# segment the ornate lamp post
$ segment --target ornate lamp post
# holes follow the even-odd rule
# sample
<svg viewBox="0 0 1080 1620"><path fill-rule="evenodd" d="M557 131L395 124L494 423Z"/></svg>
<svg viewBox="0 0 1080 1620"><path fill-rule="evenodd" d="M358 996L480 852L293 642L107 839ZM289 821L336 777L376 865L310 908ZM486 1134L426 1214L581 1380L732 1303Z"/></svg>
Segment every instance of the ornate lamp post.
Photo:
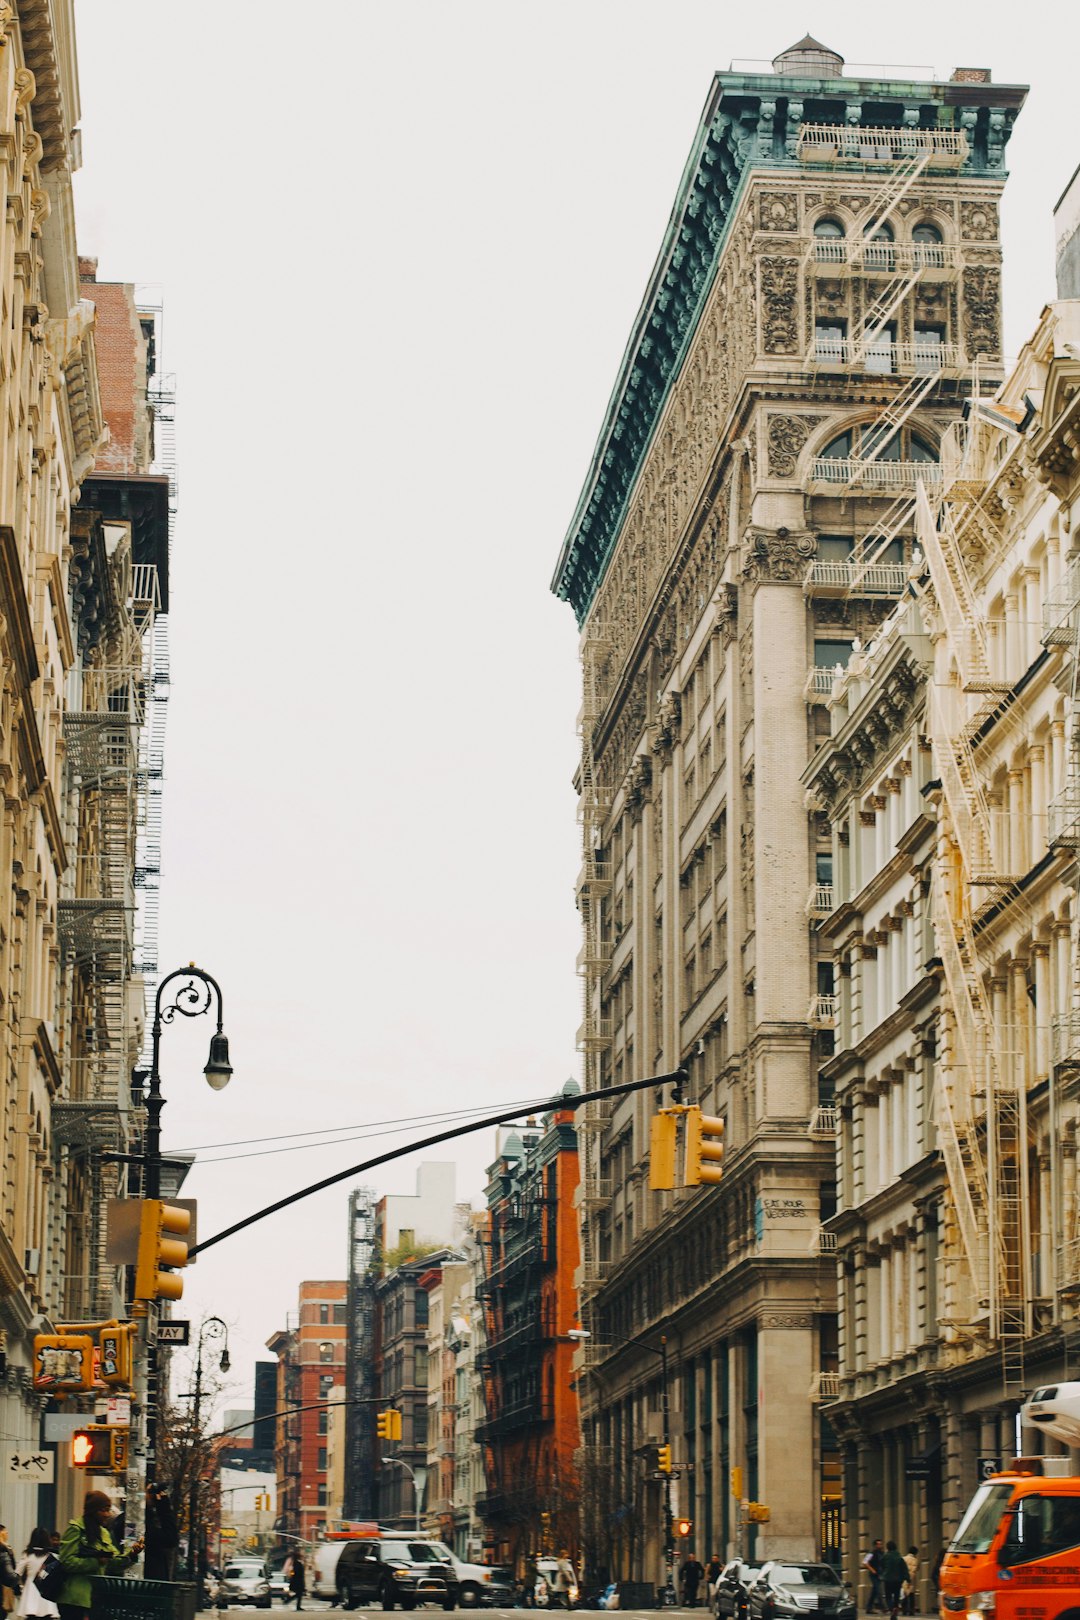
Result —
<svg viewBox="0 0 1080 1620"><path fill-rule="evenodd" d="M409 1475L413 1485L415 1510L415 1534L421 1534L421 1500L428 1473L427 1467L418 1465L415 1469L401 1459L394 1457L383 1456L380 1460L383 1465L394 1465L402 1467Z"/></svg>
<svg viewBox="0 0 1080 1620"><path fill-rule="evenodd" d="M204 1321L199 1333L196 1358L192 1416L193 1454L200 1443L200 1430L204 1346L207 1340L224 1340L218 1364L221 1372L228 1372L230 1365L227 1324L218 1316L211 1316ZM189 1529L187 1563L187 1576L189 1581L198 1580L197 1530L202 1467L194 1466L189 1493L188 1513Z"/></svg>
<svg viewBox="0 0 1080 1620"><path fill-rule="evenodd" d="M155 999L150 1070L134 1070L133 1091L138 1092L147 1081L143 1098L147 1113L143 1162L143 1197L151 1199L160 1198L162 1161L160 1117L165 1101L161 1090L160 1047L163 1025L172 1023L177 1014L190 1018L207 1014L217 999L217 1032L212 1036L208 1059L203 1071L209 1085L216 1090L224 1089L232 1075L227 1038L223 1032L223 998L216 979L191 963L187 968L173 971L160 981ZM156 1476L156 1443L158 1396L158 1360L152 1311L147 1324L147 1381L145 1410L147 1484L153 1484ZM167 1003L164 993L179 980L187 981L177 987Z"/></svg>

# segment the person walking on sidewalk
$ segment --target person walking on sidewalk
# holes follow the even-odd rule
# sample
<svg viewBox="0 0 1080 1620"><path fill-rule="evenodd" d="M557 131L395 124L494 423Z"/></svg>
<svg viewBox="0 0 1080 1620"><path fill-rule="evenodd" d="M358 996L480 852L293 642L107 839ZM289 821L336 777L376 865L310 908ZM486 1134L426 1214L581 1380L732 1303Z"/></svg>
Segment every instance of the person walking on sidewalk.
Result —
<svg viewBox="0 0 1080 1620"><path fill-rule="evenodd" d="M92 1579L104 1575L115 1576L124 1574L142 1553L143 1543L138 1539L126 1550L116 1546L106 1525L112 1516L112 1505L107 1494L101 1491L90 1491L85 1498L82 1516L72 1520L62 1535L58 1555L64 1568L65 1580L57 1600L61 1620L87 1620L91 1605Z"/></svg>
<svg viewBox="0 0 1080 1620"><path fill-rule="evenodd" d="M907 1563L898 1550L896 1540L889 1540L886 1547L881 1574L886 1603L891 1620L897 1620L899 1613L902 1589L908 1575Z"/></svg>
<svg viewBox="0 0 1080 1620"><path fill-rule="evenodd" d="M17 1573L22 1584L15 1615L22 1617L57 1617L59 1613L56 1603L43 1595L36 1584L36 1577L50 1560L55 1564L50 1532L43 1527L37 1527L32 1533L25 1552L17 1567Z"/></svg>
<svg viewBox="0 0 1080 1620"><path fill-rule="evenodd" d="M299 1612L303 1607L302 1599L306 1592L306 1572L304 1562L299 1548L293 1556L291 1573L289 1579L289 1589L296 1599L296 1608Z"/></svg>
<svg viewBox="0 0 1080 1620"><path fill-rule="evenodd" d="M907 1579L904 1586L903 1613L907 1616L914 1616L917 1611L917 1593L919 1558L917 1546L912 1545L904 1556L908 1571Z"/></svg>
<svg viewBox="0 0 1080 1620"><path fill-rule="evenodd" d="M884 1562L884 1549L880 1538L875 1538L871 1548L863 1558L863 1565L868 1571L871 1583L869 1596L865 1613L885 1612L884 1593L882 1583L882 1569Z"/></svg>

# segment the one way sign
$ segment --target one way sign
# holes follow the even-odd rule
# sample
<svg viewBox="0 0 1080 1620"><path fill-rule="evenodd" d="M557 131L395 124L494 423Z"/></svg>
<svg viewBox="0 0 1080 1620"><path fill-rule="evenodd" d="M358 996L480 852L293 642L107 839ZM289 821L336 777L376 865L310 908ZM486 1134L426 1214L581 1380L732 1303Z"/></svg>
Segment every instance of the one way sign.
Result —
<svg viewBox="0 0 1080 1620"><path fill-rule="evenodd" d="M157 1333L157 1342L161 1344L180 1345L185 1346L189 1344L190 1336L190 1320L171 1319L159 1322Z"/></svg>

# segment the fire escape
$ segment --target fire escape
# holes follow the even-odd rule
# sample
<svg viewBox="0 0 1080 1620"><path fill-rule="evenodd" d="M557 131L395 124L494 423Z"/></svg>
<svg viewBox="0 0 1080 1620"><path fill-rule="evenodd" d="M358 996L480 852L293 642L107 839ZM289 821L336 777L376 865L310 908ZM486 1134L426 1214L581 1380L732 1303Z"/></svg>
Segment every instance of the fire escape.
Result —
<svg viewBox="0 0 1080 1620"><path fill-rule="evenodd" d="M578 1034L578 1047L583 1059L583 1088L588 1094L602 1087L605 1081L604 1059L611 1042L611 1021L603 1018L603 981L612 956L612 931L607 906L612 884L612 868L605 851L606 824L611 795L601 781L594 753L594 734L602 716L602 678L612 648L601 630L587 628L582 648L583 696L580 720L581 750L579 816L582 825L583 859L577 887L577 901L582 921L583 942L577 963L582 983L582 1021ZM601 1136L610 1116L610 1102L586 1102L577 1114L581 1176L579 1191L581 1259L580 1298L584 1309L603 1280L604 1264L599 1257L597 1215L610 1199L610 1183L602 1177Z"/></svg>
<svg viewBox="0 0 1080 1620"><path fill-rule="evenodd" d="M958 424L945 436L941 493L933 499L920 484L916 512L918 537L930 569L930 598L944 634L948 670L939 669L931 695L930 729L947 815L939 840L935 889L935 931L944 971L945 1040L937 1092L938 1122L952 1210L971 1289L971 1322L963 1324L957 1297L948 1310L955 1335L985 1333L1001 1352L1003 1394L1015 1396L1024 1386L1024 1343L1031 1330L1026 1079L1021 1055L1011 1050L1010 1030L994 1013L986 980L991 964L980 955L980 926L993 909L1018 901L1020 872L1010 870L1012 853L1007 825L995 839L979 756L1009 737L1020 722L1011 683L1016 673L990 657L982 608L969 575L968 558L991 541L1002 543L982 501L989 482L991 432L973 402L966 432Z"/></svg>

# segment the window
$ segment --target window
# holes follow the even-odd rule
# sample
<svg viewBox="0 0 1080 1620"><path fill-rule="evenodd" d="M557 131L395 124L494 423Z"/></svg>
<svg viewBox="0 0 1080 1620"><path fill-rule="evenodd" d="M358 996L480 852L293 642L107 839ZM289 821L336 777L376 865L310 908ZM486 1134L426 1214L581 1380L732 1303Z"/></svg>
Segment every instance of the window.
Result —
<svg viewBox="0 0 1080 1620"><path fill-rule="evenodd" d="M816 872L816 882L820 885L831 885L833 880L833 858L831 852L818 852L815 860Z"/></svg>
<svg viewBox="0 0 1080 1620"><path fill-rule="evenodd" d="M941 368L944 337L943 327L935 325L916 324L914 329L915 367L916 375L926 375L935 373Z"/></svg>
<svg viewBox="0 0 1080 1620"><path fill-rule="evenodd" d="M413 1414L413 1443L416 1448L427 1446L428 1438L428 1411L426 1406L422 1405L415 1408Z"/></svg>
<svg viewBox="0 0 1080 1620"><path fill-rule="evenodd" d="M891 272L895 264L894 234L891 226L884 222L871 234L864 247L864 262L867 269L872 271Z"/></svg>
<svg viewBox="0 0 1080 1620"><path fill-rule="evenodd" d="M842 224L834 218L822 218L815 222L813 229L815 239L815 257L818 263L844 263L846 252L843 239L845 234Z"/></svg>
<svg viewBox="0 0 1080 1620"><path fill-rule="evenodd" d="M818 318L815 322L815 358L821 363L842 364L846 358L846 343L847 323L844 319Z"/></svg>
<svg viewBox="0 0 1080 1620"><path fill-rule="evenodd" d="M333 1304L333 1323L336 1325L346 1325L348 1318L348 1310L347 1303L343 1302Z"/></svg>
<svg viewBox="0 0 1080 1620"><path fill-rule="evenodd" d="M836 219L831 217L817 219L812 230L815 237L829 239L844 238L845 232L842 223Z"/></svg>
<svg viewBox="0 0 1080 1620"><path fill-rule="evenodd" d="M319 1345L319 1361L326 1364L334 1361L334 1345L332 1341L322 1341Z"/></svg>
<svg viewBox="0 0 1080 1620"><path fill-rule="evenodd" d="M845 460L851 457L866 457L875 452L875 447L884 432L888 437L882 448L876 451L875 458L880 461L909 461L937 463L938 454L930 444L909 428L904 428L898 431L878 428L871 422L846 431L829 442L819 453L819 459L832 460Z"/></svg>
<svg viewBox="0 0 1080 1620"><path fill-rule="evenodd" d="M317 1470L325 1472L328 1465L328 1451L326 1446L319 1446L317 1453Z"/></svg>
<svg viewBox="0 0 1080 1620"><path fill-rule="evenodd" d="M890 374L893 368L895 341L895 326L887 323L867 338L865 346L865 369L868 373L880 375Z"/></svg>
<svg viewBox="0 0 1080 1620"><path fill-rule="evenodd" d="M427 1326L429 1321L429 1297L423 1289L417 1289L415 1294L414 1315L414 1323L416 1327Z"/></svg>
<svg viewBox="0 0 1080 1620"><path fill-rule="evenodd" d="M929 222L921 222L915 226L912 232L912 242L923 244L940 244L943 240L940 230L933 224Z"/></svg>
<svg viewBox="0 0 1080 1620"><path fill-rule="evenodd" d="M319 1382L319 1388L320 1398L327 1396L334 1387L334 1379L333 1375L320 1375Z"/></svg>
<svg viewBox="0 0 1080 1620"><path fill-rule="evenodd" d="M830 562L848 562L855 542L848 536L830 535L818 535L816 554L818 560Z"/></svg>
<svg viewBox="0 0 1080 1620"><path fill-rule="evenodd" d="M327 1490L327 1486L324 1481L318 1485L317 1498L317 1506L324 1507L328 1506Z"/></svg>
<svg viewBox="0 0 1080 1620"><path fill-rule="evenodd" d="M323 1410L318 1413L317 1433L321 1436L328 1434L329 1428L329 1414L327 1410Z"/></svg>
<svg viewBox="0 0 1080 1620"><path fill-rule="evenodd" d="M852 643L848 640L814 640L814 663L817 668L833 669L838 664L846 668L852 651Z"/></svg>
<svg viewBox="0 0 1080 1620"><path fill-rule="evenodd" d="M1046 1496L1026 1496L1017 1505L1002 1551L1002 1564L1007 1567L1063 1552L1080 1546L1080 1499L1072 1496Z"/></svg>
<svg viewBox="0 0 1080 1620"><path fill-rule="evenodd" d="M417 1386L426 1387L428 1383L429 1372L428 1361L428 1352L426 1346L417 1345L414 1352L414 1381Z"/></svg>

